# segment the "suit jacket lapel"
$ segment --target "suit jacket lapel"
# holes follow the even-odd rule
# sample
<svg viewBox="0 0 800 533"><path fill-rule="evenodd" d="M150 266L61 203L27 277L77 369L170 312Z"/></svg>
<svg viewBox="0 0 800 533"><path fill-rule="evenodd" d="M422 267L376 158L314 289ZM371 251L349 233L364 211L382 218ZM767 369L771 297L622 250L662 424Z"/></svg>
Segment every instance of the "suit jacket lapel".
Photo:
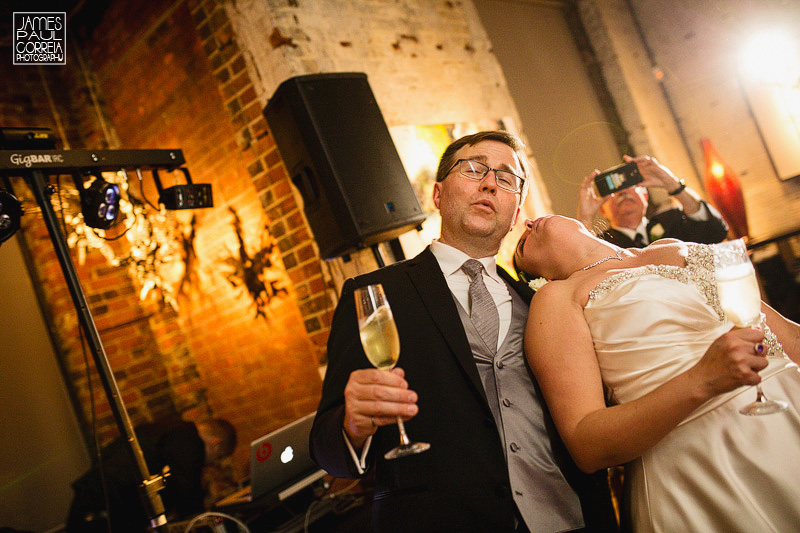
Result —
<svg viewBox="0 0 800 533"><path fill-rule="evenodd" d="M526 304L530 305L531 300L533 295L533 291L527 283L514 278L504 269L498 265L497 267L497 271L501 278L505 280L508 285L521 297Z"/></svg>
<svg viewBox="0 0 800 533"><path fill-rule="evenodd" d="M418 294L430 317L442 334L469 380L482 397L488 410L488 403L484 389L474 361L471 349L452 294L449 289L437 261L428 247L420 254L407 262L409 267L407 271L410 278L417 290Z"/></svg>
<svg viewBox="0 0 800 533"><path fill-rule="evenodd" d="M613 228L610 228L603 237L606 240L614 244L623 248L628 248L637 247L634 241L627 236L623 233Z"/></svg>

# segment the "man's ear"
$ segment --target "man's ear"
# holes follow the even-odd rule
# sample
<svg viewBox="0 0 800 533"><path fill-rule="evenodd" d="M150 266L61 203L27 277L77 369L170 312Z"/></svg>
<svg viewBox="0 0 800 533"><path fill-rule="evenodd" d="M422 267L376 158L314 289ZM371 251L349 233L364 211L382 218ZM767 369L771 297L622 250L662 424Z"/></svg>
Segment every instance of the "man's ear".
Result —
<svg viewBox="0 0 800 533"><path fill-rule="evenodd" d="M515 213L510 226L509 229L509 233L513 229L518 220L520 212L521 212L521 206L517 206Z"/></svg>
<svg viewBox="0 0 800 533"><path fill-rule="evenodd" d="M433 188L432 197L434 204L437 209L440 209L441 186L441 182L435 182Z"/></svg>

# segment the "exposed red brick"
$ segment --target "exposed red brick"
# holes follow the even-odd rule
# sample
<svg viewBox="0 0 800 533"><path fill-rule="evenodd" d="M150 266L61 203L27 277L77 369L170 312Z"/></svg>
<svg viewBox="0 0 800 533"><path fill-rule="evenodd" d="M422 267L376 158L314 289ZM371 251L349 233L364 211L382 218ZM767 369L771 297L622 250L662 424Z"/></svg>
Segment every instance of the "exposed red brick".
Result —
<svg viewBox="0 0 800 533"><path fill-rule="evenodd" d="M90 251L81 265L75 248L70 252L130 417L135 424L174 410L193 420L209 415L228 417L239 429L243 443L315 409L321 385L316 367L328 323L320 295L325 293L312 242L243 60L221 2L209 0L176 4L170 0L144 2L121 0L110 4L89 39L81 36L78 43L97 85L93 88L101 104L93 101L75 61L61 69L42 69L56 91L52 92L72 149L105 148L117 140L107 138L96 117L100 111L122 148L180 148L196 183L213 183L215 209L177 213L188 236L190 216L196 215L195 251L198 255L177 313L160 300L156 291L140 302L138 283L124 266L114 267L97 251ZM56 334L69 382L89 419L89 389L76 312L50 239L39 214L23 217L24 233L44 295L46 315ZM291 295L274 297L264 311L266 317L257 316L253 298L243 286L233 287L225 276L240 257L228 207L240 213L247 252L252 259L259 250L264 225L288 244L273 260L277 270ZM14 80L13 94L0 97L0 109L6 125L54 127L53 112L45 98L22 98L40 92L42 81L38 69L13 68L1 63L0 76ZM90 355L87 350L101 442L118 434ZM145 196L152 202L158 196L149 174L145 172ZM118 253L124 253L128 243L124 237L109 244ZM281 265L295 266L298 260L315 266L298 268L287 274ZM257 160L264 166L250 177L247 166ZM162 171L162 182L172 185L177 177ZM239 461L247 462L246 451L239 450ZM300 311L298 297L308 304ZM61 179L62 191L70 185Z"/></svg>

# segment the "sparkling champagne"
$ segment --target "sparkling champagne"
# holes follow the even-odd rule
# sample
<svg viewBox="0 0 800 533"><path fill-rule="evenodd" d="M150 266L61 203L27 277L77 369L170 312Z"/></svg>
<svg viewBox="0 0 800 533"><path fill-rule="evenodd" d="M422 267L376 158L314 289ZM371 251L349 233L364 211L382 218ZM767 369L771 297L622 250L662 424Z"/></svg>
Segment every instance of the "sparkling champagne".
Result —
<svg viewBox="0 0 800 533"><path fill-rule="evenodd" d="M370 362L378 369L388 370L394 367L399 357L400 345L398 334L390 309L386 307L379 307L364 323L360 328L360 336L363 348Z"/></svg>
<svg viewBox="0 0 800 533"><path fill-rule="evenodd" d="M743 238L712 245L720 305L732 322L741 327L759 325L761 317L760 311L761 307L760 294L756 276ZM764 394L760 383L755 385L756 391L756 401L741 407L739 413L750 416L777 413L788 409L788 402L768 399ZM761 354L757 344L754 348L754 353Z"/></svg>
<svg viewBox="0 0 800 533"><path fill-rule="evenodd" d="M730 320L739 327L749 326L758 324L760 320L761 302L759 289L754 270L751 264L745 263L738 265L725 267L717 271L718 283L718 292L721 306Z"/></svg>
<svg viewBox="0 0 800 533"><path fill-rule="evenodd" d="M394 320L381 283L358 288L354 292L355 303L362 346L371 364L380 370L389 371L394 367L398 360L400 349L400 341ZM411 441L407 435L402 417L397 414L396 418L400 439L400 445L386 452L383 458L390 460L423 452L431 448L429 443ZM379 412L370 417L372 425L376 427L375 416L386 415Z"/></svg>

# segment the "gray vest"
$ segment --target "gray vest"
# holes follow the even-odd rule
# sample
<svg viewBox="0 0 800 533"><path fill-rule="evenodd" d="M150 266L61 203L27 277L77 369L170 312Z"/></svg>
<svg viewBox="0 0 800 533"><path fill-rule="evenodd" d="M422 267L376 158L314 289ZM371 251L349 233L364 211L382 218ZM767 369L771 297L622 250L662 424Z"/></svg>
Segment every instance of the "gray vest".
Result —
<svg viewBox="0 0 800 533"><path fill-rule="evenodd" d="M503 443L514 500L530 532L562 531L584 527L579 498L569 485L554 459L542 408L543 401L530 379L523 357L523 336L529 308L517 293L506 285L512 298L512 319L507 335L494 356L479 335L468 314L455 299L489 403Z"/></svg>

